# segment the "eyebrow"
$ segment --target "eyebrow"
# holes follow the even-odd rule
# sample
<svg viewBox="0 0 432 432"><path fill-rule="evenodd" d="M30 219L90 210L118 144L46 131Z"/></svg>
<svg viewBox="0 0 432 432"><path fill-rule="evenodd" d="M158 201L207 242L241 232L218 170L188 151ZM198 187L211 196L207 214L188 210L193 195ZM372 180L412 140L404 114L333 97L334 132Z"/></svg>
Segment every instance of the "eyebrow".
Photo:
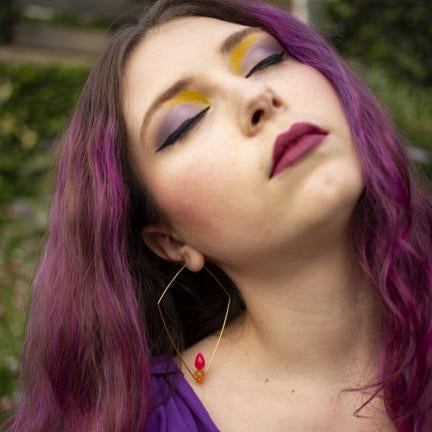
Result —
<svg viewBox="0 0 432 432"><path fill-rule="evenodd" d="M148 124L151 118L160 105L173 97L178 93L190 85L194 81L193 77L189 76L177 81L164 91L157 96L144 115L140 130L139 136L141 139ZM234 46L238 44L241 40L250 34L263 32L263 29L256 27L248 27L232 34L225 39L219 48L219 54L225 55L232 50Z"/></svg>

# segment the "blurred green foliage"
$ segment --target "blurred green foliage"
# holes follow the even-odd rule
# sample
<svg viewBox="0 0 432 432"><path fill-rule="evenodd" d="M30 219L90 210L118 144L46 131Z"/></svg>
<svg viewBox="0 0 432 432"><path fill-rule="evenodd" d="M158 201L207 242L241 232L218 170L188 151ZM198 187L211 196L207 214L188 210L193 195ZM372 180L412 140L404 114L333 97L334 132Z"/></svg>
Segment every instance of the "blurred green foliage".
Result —
<svg viewBox="0 0 432 432"><path fill-rule="evenodd" d="M331 0L326 3L322 27L328 29L323 32L339 52L346 58L357 73L373 90L383 105L388 109L397 125L413 145L432 151L432 24L432 8L429 0ZM422 166L428 174L432 174L432 168L430 164Z"/></svg>
<svg viewBox="0 0 432 432"><path fill-rule="evenodd" d="M0 208L3 208L19 197L30 197L38 194L38 186L41 178L46 172L51 161L48 154L53 140L61 129L87 74L87 70L80 67L70 67L58 66L42 67L30 64L24 65L8 65L0 64L0 152L2 156L0 160L0 188L2 192L0 199Z"/></svg>
<svg viewBox="0 0 432 432"><path fill-rule="evenodd" d="M432 152L432 88L422 86L413 81L401 80L396 80L389 77L385 70L378 67L371 68L367 65L361 62L355 61L350 61L353 68L373 90L380 101L391 114L394 122L413 145L427 149Z"/></svg>
<svg viewBox="0 0 432 432"><path fill-rule="evenodd" d="M344 55L353 58L361 58L369 67L382 69L393 80L409 81L423 87L432 87L432 6L430 0L333 0L328 2L327 7L328 17L337 31L332 35L332 41L340 52Z"/></svg>
<svg viewBox="0 0 432 432"><path fill-rule="evenodd" d="M14 27L19 20L21 14L20 9L17 4L15 0L2 0L0 3L0 43L9 43L12 41L14 32Z"/></svg>
<svg viewBox="0 0 432 432"><path fill-rule="evenodd" d="M22 64L10 65L0 64L0 282L0 419L11 406L19 371L19 361L25 323L26 306L28 299L28 289L34 274L35 265L40 250L42 237L46 226L46 217L53 187L53 143L63 128L88 73L88 67L52 66L38 66L30 64Z"/></svg>
<svg viewBox="0 0 432 432"><path fill-rule="evenodd" d="M57 13L49 17L49 19L24 16L20 17L23 22L64 27L82 28L91 29L97 29L105 31L109 28L113 32L121 25L116 22L111 22L111 20L89 16L78 16L73 14L63 13Z"/></svg>

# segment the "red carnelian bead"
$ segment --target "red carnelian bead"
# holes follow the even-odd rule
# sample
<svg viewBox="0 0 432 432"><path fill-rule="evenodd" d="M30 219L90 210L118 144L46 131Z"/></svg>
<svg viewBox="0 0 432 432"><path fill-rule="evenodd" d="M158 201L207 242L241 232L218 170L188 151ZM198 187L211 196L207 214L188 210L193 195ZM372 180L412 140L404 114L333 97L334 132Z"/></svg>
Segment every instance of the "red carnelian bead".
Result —
<svg viewBox="0 0 432 432"><path fill-rule="evenodd" d="M194 373L194 374L196 381L200 383L203 382L203 381L205 377L205 373L204 371L200 371L196 370Z"/></svg>
<svg viewBox="0 0 432 432"><path fill-rule="evenodd" d="M201 370L205 367L205 361L203 356L201 352L199 352L196 357L195 361L195 365L196 369Z"/></svg>

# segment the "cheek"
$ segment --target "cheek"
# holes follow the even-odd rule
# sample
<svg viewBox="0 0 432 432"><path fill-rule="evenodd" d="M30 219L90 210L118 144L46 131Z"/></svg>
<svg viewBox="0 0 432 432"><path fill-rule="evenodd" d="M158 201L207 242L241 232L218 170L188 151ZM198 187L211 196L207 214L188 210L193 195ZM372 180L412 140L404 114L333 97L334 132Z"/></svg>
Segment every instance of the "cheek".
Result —
<svg viewBox="0 0 432 432"><path fill-rule="evenodd" d="M324 75L312 67L301 63L296 63L287 73L289 80L289 98L296 110L307 109L307 112L319 114L319 118L325 122L332 123L343 116L343 110L337 94L332 85Z"/></svg>
<svg viewBox="0 0 432 432"><path fill-rule="evenodd" d="M209 158L195 158L191 160L167 164L165 169L159 171L164 172L171 172L169 176L163 176L159 175L148 183L159 204L169 217L172 224L177 230L190 238L201 234L212 235L216 232L215 221L221 222L224 198L222 192L229 187L229 179L221 174L219 165Z"/></svg>
<svg viewBox="0 0 432 432"><path fill-rule="evenodd" d="M307 79L310 84L310 97L308 100L311 105L316 107L323 114L322 117L324 121L334 125L342 136L347 140L351 140L350 129L340 100L335 90L330 82L318 71L308 66L308 73L305 74L305 79Z"/></svg>

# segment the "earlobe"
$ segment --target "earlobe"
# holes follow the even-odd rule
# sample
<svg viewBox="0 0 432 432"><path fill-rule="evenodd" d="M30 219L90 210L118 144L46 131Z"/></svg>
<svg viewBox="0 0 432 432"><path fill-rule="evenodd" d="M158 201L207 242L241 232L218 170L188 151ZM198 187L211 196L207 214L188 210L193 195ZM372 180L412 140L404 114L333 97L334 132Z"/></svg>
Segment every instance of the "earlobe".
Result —
<svg viewBox="0 0 432 432"><path fill-rule="evenodd" d="M183 261L187 266L189 270L193 272L197 272L201 270L204 265L205 261L204 255L198 251L189 247L189 246L185 245L181 250Z"/></svg>

